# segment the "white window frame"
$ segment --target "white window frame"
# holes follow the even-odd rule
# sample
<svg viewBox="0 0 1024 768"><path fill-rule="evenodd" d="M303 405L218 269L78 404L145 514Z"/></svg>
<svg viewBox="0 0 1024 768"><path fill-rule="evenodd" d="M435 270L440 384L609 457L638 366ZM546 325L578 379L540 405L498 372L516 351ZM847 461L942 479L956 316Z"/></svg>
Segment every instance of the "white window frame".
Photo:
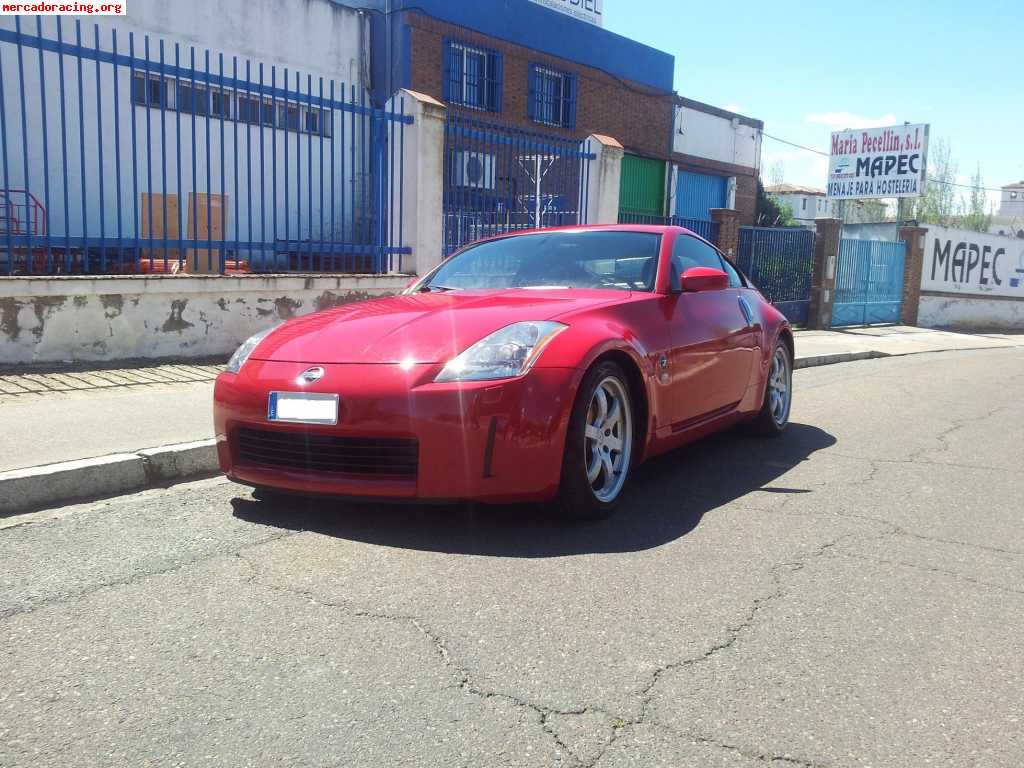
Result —
<svg viewBox="0 0 1024 768"><path fill-rule="evenodd" d="M458 101L459 105L482 111L490 111L487 102L487 84L491 81L490 62L490 55L488 51L459 42L452 41L450 45L451 49L459 52L460 70L459 76L460 92ZM470 102L467 97L469 90L468 71L467 62L469 53L482 58L482 69L480 81L477 85L480 90L479 94L482 98L482 103L478 104Z"/></svg>
<svg viewBox="0 0 1024 768"><path fill-rule="evenodd" d="M541 65L534 65L536 94L537 101L535 105L536 114L534 120L538 123L558 127L565 127L567 121L564 118L566 103L567 74ZM549 120L540 111L549 104L543 96L544 78L558 81L560 94L557 100L560 114Z"/></svg>

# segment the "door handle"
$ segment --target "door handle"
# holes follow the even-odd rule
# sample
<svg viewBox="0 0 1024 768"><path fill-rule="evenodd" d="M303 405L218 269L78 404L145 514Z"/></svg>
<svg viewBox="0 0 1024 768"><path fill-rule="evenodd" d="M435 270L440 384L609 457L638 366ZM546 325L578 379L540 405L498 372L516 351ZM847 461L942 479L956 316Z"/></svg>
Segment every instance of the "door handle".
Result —
<svg viewBox="0 0 1024 768"><path fill-rule="evenodd" d="M746 321L747 326L749 327L753 325L753 312L749 304L744 297L740 296L738 299L738 303L741 311Z"/></svg>

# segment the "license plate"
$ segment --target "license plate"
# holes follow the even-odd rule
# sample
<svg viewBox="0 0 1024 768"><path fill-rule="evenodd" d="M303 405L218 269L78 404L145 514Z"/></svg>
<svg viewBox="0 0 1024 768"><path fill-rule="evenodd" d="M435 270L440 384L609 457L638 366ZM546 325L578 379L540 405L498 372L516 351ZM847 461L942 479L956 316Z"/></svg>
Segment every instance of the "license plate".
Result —
<svg viewBox="0 0 1024 768"><path fill-rule="evenodd" d="M331 425L338 424L339 396L335 394L279 392L271 392L268 401L268 421Z"/></svg>

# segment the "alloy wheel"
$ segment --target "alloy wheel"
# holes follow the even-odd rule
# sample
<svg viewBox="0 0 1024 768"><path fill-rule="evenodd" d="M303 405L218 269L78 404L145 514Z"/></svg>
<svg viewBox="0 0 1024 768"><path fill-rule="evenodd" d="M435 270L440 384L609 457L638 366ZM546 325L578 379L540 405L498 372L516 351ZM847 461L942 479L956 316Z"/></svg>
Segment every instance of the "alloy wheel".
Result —
<svg viewBox="0 0 1024 768"><path fill-rule="evenodd" d="M609 375L601 381L594 391L587 411L584 433L584 461L591 490L599 501L606 503L613 501L619 494L624 486L630 465L633 436L632 409L627 389L621 380Z"/></svg>
<svg viewBox="0 0 1024 768"><path fill-rule="evenodd" d="M788 421L791 402L791 385L792 381L789 356L785 348L780 344L776 349L773 356L768 385L769 397L769 409L774 422L781 427Z"/></svg>

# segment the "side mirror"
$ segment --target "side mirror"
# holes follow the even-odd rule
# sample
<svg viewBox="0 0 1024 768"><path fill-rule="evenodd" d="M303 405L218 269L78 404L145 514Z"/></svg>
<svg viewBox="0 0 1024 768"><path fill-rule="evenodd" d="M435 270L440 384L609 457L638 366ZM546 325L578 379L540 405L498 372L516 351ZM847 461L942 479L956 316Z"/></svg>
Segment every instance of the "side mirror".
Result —
<svg viewBox="0 0 1024 768"><path fill-rule="evenodd" d="M692 267L684 272L681 278L681 288L683 292L698 292L723 290L729 287L729 279L727 274L722 270L706 267Z"/></svg>

